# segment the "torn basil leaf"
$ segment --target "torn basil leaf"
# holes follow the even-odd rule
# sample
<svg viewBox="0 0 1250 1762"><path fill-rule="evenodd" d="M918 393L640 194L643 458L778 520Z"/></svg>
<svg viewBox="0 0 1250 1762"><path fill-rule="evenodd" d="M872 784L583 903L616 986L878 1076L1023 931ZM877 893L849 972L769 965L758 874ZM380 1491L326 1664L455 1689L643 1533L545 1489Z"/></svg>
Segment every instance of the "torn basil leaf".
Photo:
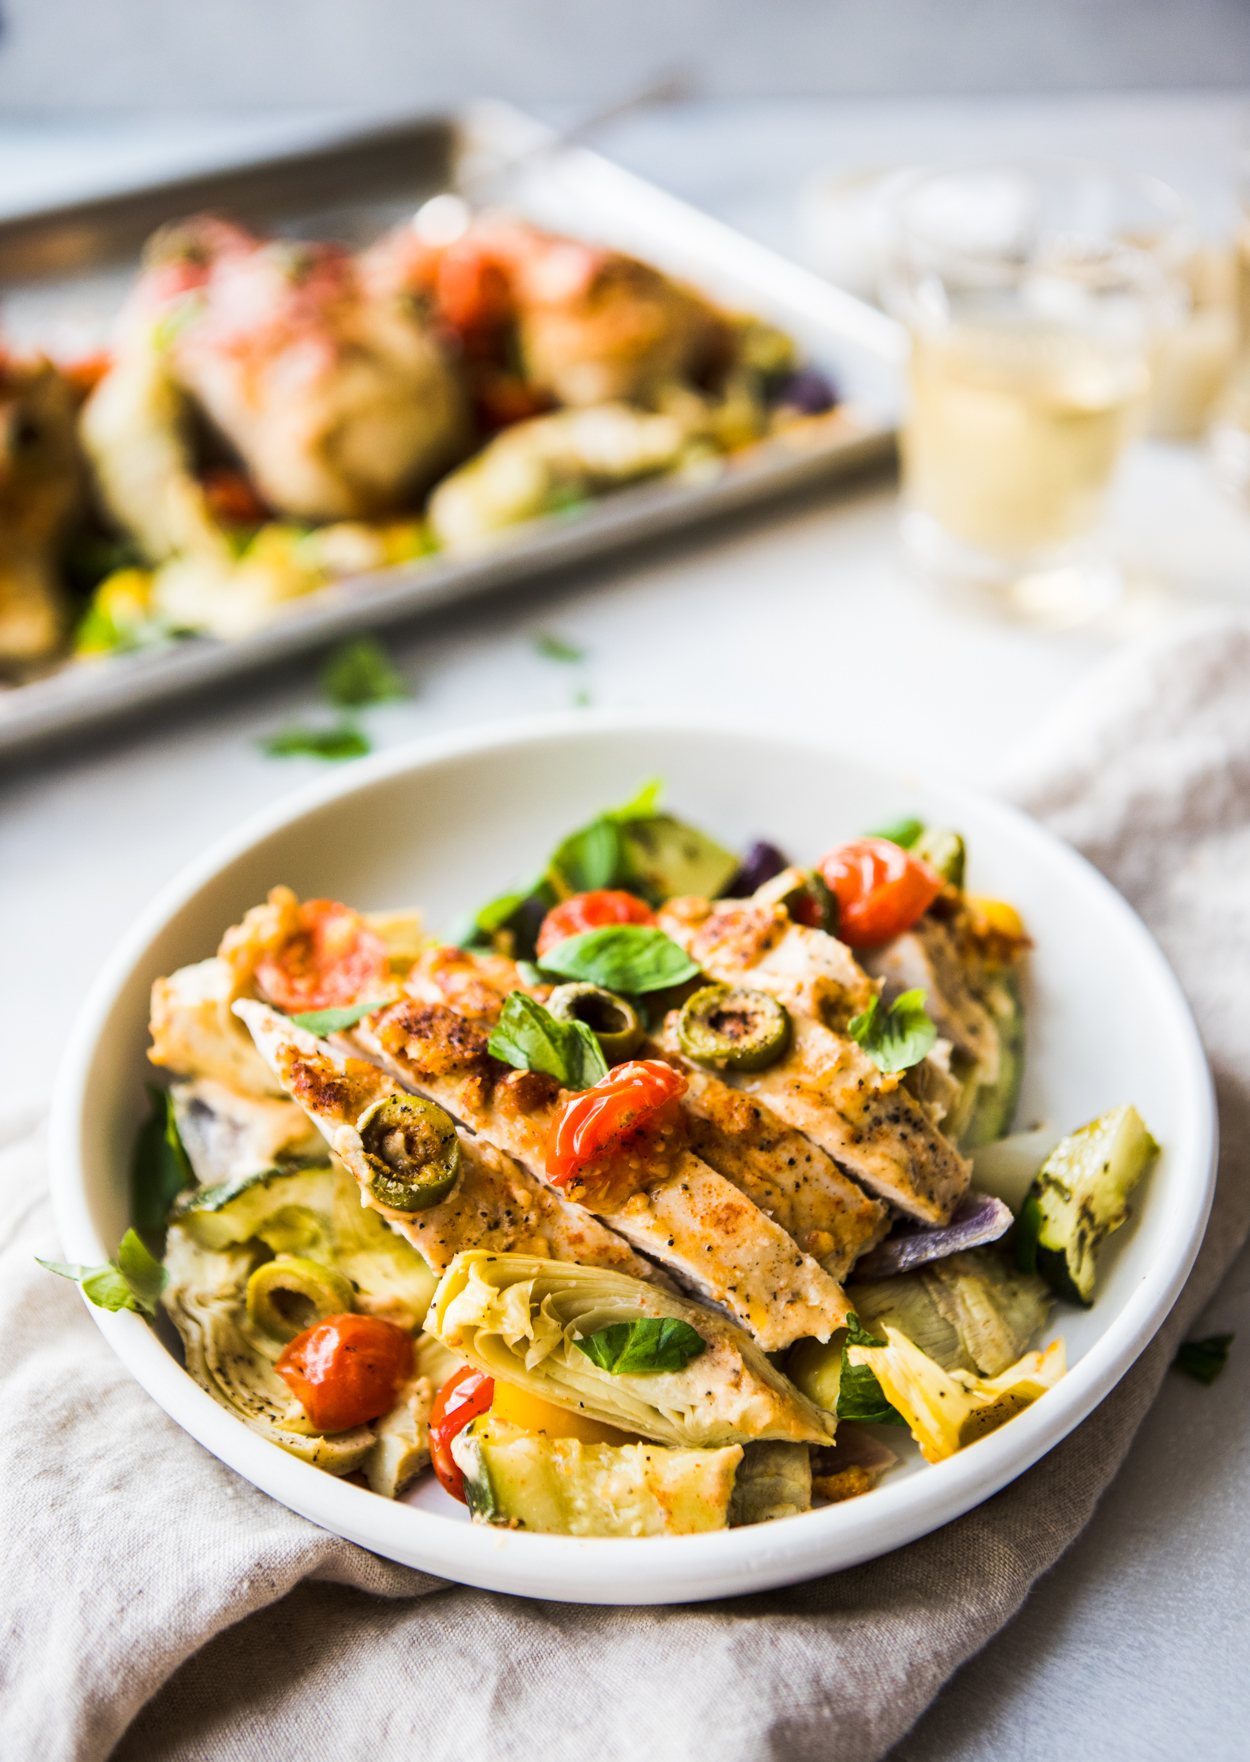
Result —
<svg viewBox="0 0 1250 1762"><path fill-rule="evenodd" d="M894 843L904 849L910 849L925 832L925 824L915 817L906 817L886 827L869 832L866 836L878 838Z"/></svg>
<svg viewBox="0 0 1250 1762"><path fill-rule="evenodd" d="M171 1093L150 1084L147 1088L151 1111L136 1137L131 1170L131 1209L137 1228L145 1235L158 1235L163 1231L169 1211L179 1193L194 1181L193 1170L179 1134Z"/></svg>
<svg viewBox="0 0 1250 1762"><path fill-rule="evenodd" d="M611 991L632 995L663 990L696 976L701 969L679 946L658 929L647 926L616 925L589 930L563 940L545 952L540 963L544 970L566 978L586 980Z"/></svg>
<svg viewBox="0 0 1250 1762"><path fill-rule="evenodd" d="M353 1026L367 1015L385 1007L390 999L375 999L358 1005L320 1010L293 1015L290 1019L296 1026L320 1038Z"/></svg>
<svg viewBox="0 0 1250 1762"><path fill-rule="evenodd" d="M937 1040L937 1029L924 1008L926 992L916 989L901 994L888 1008L883 1006L879 997L874 998L868 1010L854 1017L848 1025L848 1032L880 1070L888 1074L903 1071L921 1062L933 1048Z"/></svg>
<svg viewBox="0 0 1250 1762"><path fill-rule="evenodd" d="M517 990L507 996L500 1019L490 1036L487 1049L493 1056L520 1069L546 1073L571 1090L589 1089L607 1075L609 1070L595 1035L580 1021L561 1022L536 1000Z"/></svg>
<svg viewBox="0 0 1250 1762"><path fill-rule="evenodd" d="M1231 1332L1195 1341L1186 1341L1179 1348L1172 1362L1173 1366L1206 1386L1210 1387L1225 1367L1230 1346L1235 1336Z"/></svg>
<svg viewBox="0 0 1250 1762"><path fill-rule="evenodd" d="M632 1322L612 1324L576 1341L576 1346L600 1368L614 1375L638 1375L680 1371L707 1348L705 1340L689 1322L675 1318L650 1318Z"/></svg>
<svg viewBox="0 0 1250 1762"><path fill-rule="evenodd" d="M128 1229L119 1245L117 1261L92 1268L37 1259L45 1269L77 1282L92 1305L112 1312L128 1309L154 1316L157 1300L168 1282L167 1271L150 1253L133 1229Z"/></svg>
<svg viewBox="0 0 1250 1762"><path fill-rule="evenodd" d="M612 819L604 815L571 835L558 847L551 860L551 868L569 893L578 894L617 886L623 878L623 843L620 831Z"/></svg>
<svg viewBox="0 0 1250 1762"><path fill-rule="evenodd" d="M886 1399L876 1375L869 1367L853 1364L849 1360L848 1348L852 1346L872 1348L885 1346L887 1342L874 1336L862 1328L857 1316L853 1313L847 1317L847 1331L842 1350L842 1360L836 1410L838 1418L865 1423L905 1425L906 1421Z"/></svg>
<svg viewBox="0 0 1250 1762"><path fill-rule="evenodd" d="M321 682L325 697L335 706L345 709L357 709L409 696L408 686L377 638L365 636L344 644L330 655L322 669Z"/></svg>

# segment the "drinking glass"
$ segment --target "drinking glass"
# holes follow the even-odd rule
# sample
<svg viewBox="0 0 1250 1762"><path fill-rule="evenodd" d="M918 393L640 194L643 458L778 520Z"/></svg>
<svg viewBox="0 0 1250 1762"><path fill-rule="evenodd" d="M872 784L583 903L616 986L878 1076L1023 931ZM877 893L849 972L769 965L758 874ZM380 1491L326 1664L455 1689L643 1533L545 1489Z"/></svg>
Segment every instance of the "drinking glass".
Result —
<svg viewBox="0 0 1250 1762"><path fill-rule="evenodd" d="M1023 160L924 173L897 197L893 255L883 294L911 332L910 408L901 437L905 548L931 578L996 613L1052 626L1077 622L1104 608L1120 593L1117 572L1096 541L1107 492L1125 444L1145 418L1154 351L1184 313L1188 294L1180 270L1194 246L1188 206L1172 189L1150 178L1080 163Z"/></svg>

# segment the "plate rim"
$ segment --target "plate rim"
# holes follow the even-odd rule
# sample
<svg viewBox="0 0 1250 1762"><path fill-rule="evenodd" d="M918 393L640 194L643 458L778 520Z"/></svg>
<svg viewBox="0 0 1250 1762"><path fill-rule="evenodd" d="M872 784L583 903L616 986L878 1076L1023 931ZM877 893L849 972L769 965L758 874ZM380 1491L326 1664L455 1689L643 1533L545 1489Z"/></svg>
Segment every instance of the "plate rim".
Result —
<svg viewBox="0 0 1250 1762"><path fill-rule="evenodd" d="M388 1502L297 1460L248 1429L195 1383L137 1313L88 1311L129 1372L179 1425L230 1467L289 1509L375 1553L456 1582L531 1597L610 1605L690 1602L775 1588L861 1563L924 1536L979 1504L1023 1473L1089 1416L1152 1341L1189 1275L1203 1238L1214 1192L1219 1132L1212 1078L1190 1006L1167 959L1132 906L1088 860L1010 803L915 767L904 772L846 752L821 733L754 726L742 720L665 710L576 709L495 721L427 735L354 763L284 794L220 836L164 886L134 921L96 977L71 1030L54 1084L49 1141L50 1184L63 1251L86 1264L108 1257L91 1221L82 1157L88 1084L100 1034L148 945L199 891L254 845L330 804L390 778L488 750L586 734L722 734L797 749L892 776L909 792L928 788L1010 827L1014 837L1044 848L1084 886L1100 891L1171 1003L1174 1025L1187 1043L1181 1088L1192 1116L1190 1141L1170 1148L1188 1164L1182 1250L1148 1270L1094 1346L1044 1398L972 1449L858 1499L805 1514L801 1531L780 1523L671 1538L572 1538L503 1531L457 1522L403 1503Z"/></svg>

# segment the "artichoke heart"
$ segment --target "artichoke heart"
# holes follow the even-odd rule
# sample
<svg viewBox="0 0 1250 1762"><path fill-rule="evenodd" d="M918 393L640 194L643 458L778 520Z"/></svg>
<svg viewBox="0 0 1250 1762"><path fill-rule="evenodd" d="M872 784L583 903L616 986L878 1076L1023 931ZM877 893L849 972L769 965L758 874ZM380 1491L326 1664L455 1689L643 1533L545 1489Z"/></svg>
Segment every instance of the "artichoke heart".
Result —
<svg viewBox="0 0 1250 1762"><path fill-rule="evenodd" d="M875 1374L887 1401L903 1416L928 1463L941 1461L1001 1426L1055 1385L1066 1372L1066 1353L1062 1337L1042 1351L1030 1353L995 1378L982 1378L965 1371L946 1372L896 1329L887 1325L885 1347L849 1347L850 1363L866 1366Z"/></svg>
<svg viewBox="0 0 1250 1762"><path fill-rule="evenodd" d="M735 1444L761 1438L825 1444L833 1434L834 1422L797 1391L742 1330L715 1314L625 1275L572 1263L474 1250L457 1254L438 1285L427 1322L429 1330L480 1369L548 1401L633 1434L675 1446L706 1447ZM704 1348L682 1368L618 1373L601 1367L577 1342L610 1326L669 1318L689 1324L704 1341Z"/></svg>
<svg viewBox="0 0 1250 1762"><path fill-rule="evenodd" d="M996 1249L968 1249L933 1261L914 1271L852 1288L851 1296L863 1327L878 1334L886 1323L894 1326L944 1369L976 1371L993 1377L1018 1359L1034 1334L1044 1325L1054 1297L1040 1276L1016 1272Z"/></svg>

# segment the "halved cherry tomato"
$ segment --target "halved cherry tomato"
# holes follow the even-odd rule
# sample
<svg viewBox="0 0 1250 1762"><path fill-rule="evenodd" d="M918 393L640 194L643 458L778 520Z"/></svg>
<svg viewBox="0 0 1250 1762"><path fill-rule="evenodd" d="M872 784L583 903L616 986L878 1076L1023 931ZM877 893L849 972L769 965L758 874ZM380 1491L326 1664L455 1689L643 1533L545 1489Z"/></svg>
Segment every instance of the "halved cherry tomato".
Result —
<svg viewBox="0 0 1250 1762"><path fill-rule="evenodd" d="M341 903L328 900L309 900L299 908L300 929L283 944L265 954L256 967L256 980L267 999L276 1007L294 1013L346 1006L368 997L389 977L386 946L357 913Z"/></svg>
<svg viewBox="0 0 1250 1762"><path fill-rule="evenodd" d="M447 1492L462 1503L466 1503L463 1475L451 1454L451 1442L470 1422L490 1409L494 1398L495 1381L477 1368L467 1365L454 1374L442 1387L433 1404L428 1425L431 1461L438 1479Z"/></svg>
<svg viewBox="0 0 1250 1762"><path fill-rule="evenodd" d="M311 1422L321 1432L334 1433L362 1425L389 1411L394 1404L398 1385L411 1374L413 1353L411 1336L402 1328L381 1318L344 1312L327 1318L290 1341L274 1365L303 1406Z"/></svg>
<svg viewBox="0 0 1250 1762"><path fill-rule="evenodd" d="M262 524L271 516L249 477L243 472L227 467L214 467L204 473L201 484L207 509L213 519L223 524L245 526Z"/></svg>
<svg viewBox="0 0 1250 1762"><path fill-rule="evenodd" d="M543 920L537 939L537 954L539 958L559 942L588 930L614 925L654 925L655 915L644 901L624 891L600 889L574 895L553 908Z"/></svg>
<svg viewBox="0 0 1250 1762"><path fill-rule="evenodd" d="M567 1098L559 1107L547 1142L546 1171L554 1186L564 1187L613 1155L633 1132L656 1121L664 1110L686 1092L688 1081L679 1071L659 1060L638 1060L619 1065L593 1087Z"/></svg>
<svg viewBox="0 0 1250 1762"><path fill-rule="evenodd" d="M839 901L838 937L855 949L879 946L907 929L923 914L942 888L942 879L931 866L885 838L867 837L847 844L825 855L818 867Z"/></svg>

